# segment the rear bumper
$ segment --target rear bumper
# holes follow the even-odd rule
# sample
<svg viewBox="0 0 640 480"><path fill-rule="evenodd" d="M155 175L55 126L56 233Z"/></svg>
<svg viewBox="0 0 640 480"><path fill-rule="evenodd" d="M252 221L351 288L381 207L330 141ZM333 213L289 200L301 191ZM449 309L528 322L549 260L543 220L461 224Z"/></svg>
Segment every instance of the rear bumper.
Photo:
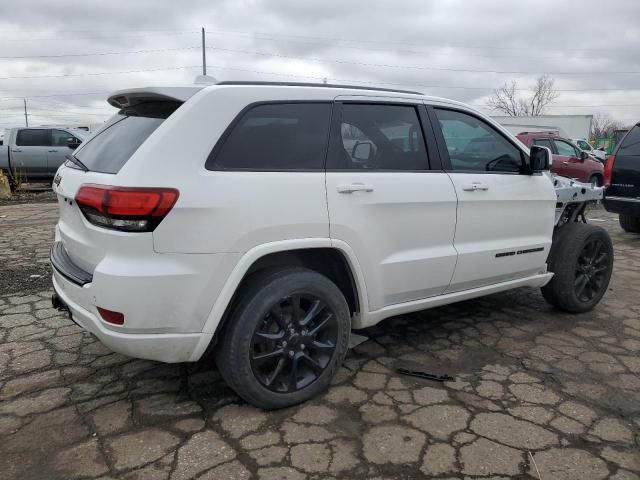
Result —
<svg viewBox="0 0 640 480"><path fill-rule="evenodd" d="M609 212L640 217L640 199L636 198L618 197L614 196L608 197L604 197L603 204L605 208Z"/></svg>
<svg viewBox="0 0 640 480"><path fill-rule="evenodd" d="M90 289L74 284L61 275L58 271L54 269L53 280L54 289L63 305L69 312L74 322L97 337L101 342L114 351L128 356L171 363L193 361L197 361L203 353L202 345L208 345L212 335L203 333L167 334L150 334L128 333L110 330L93 310Z"/></svg>

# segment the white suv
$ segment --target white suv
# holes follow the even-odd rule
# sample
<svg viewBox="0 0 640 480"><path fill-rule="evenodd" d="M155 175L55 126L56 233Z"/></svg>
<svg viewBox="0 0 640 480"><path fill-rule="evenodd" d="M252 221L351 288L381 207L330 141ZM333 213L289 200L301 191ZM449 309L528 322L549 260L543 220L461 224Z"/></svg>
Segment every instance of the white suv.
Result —
<svg viewBox="0 0 640 480"><path fill-rule="evenodd" d="M73 320L114 350L132 356L168 362L196 361L212 349L224 378L246 401L270 409L302 402L325 388L347 353L350 330L371 326L388 317L520 287L542 287L546 298L561 309L577 312L592 309L607 289L614 255L606 231L580 222L587 200L601 197L603 190L555 178L547 173L551 153L543 147L526 148L497 123L465 105L412 92L324 85L224 82L217 85L135 89L117 92L108 101L120 111L61 166L53 183L61 209L52 250L54 305L69 310Z"/></svg>

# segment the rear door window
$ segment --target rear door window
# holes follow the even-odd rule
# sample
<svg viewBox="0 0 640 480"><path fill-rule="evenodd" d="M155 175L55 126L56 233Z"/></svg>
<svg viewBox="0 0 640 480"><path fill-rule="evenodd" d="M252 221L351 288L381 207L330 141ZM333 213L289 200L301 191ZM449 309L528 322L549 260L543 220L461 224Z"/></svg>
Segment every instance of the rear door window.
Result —
<svg viewBox="0 0 640 480"><path fill-rule="evenodd" d="M340 125L340 139L332 149L332 154L328 163L328 168L342 170L349 169L375 171L391 170L396 171L419 171L428 169L428 161L425 142L416 106L411 105L370 104L346 103L342 106L342 115Z"/></svg>
<svg viewBox="0 0 640 480"><path fill-rule="evenodd" d="M550 140L546 139L535 139L533 143L534 145L543 146L549 148L553 153L554 149Z"/></svg>
<svg viewBox="0 0 640 480"><path fill-rule="evenodd" d="M559 155L567 156L572 157L578 157L579 155L577 149L567 142L559 140L553 140Z"/></svg>
<svg viewBox="0 0 640 480"><path fill-rule="evenodd" d="M619 148L618 153L624 155L632 155L636 156L640 155L640 126L635 126L626 136L621 144Z"/></svg>
<svg viewBox="0 0 640 480"><path fill-rule="evenodd" d="M113 174L117 173L144 142L180 104L180 102L149 102L122 110L115 115L91 138L82 144L73 154L92 171Z"/></svg>
<svg viewBox="0 0 640 480"><path fill-rule="evenodd" d="M205 167L210 170L254 170L265 171L298 170L323 170L327 146L331 109L331 103L278 103L256 105L242 115L232 128L218 143L208 158Z"/></svg>
<svg viewBox="0 0 640 480"><path fill-rule="evenodd" d="M16 146L49 146L49 129L25 129L19 131L16 138Z"/></svg>

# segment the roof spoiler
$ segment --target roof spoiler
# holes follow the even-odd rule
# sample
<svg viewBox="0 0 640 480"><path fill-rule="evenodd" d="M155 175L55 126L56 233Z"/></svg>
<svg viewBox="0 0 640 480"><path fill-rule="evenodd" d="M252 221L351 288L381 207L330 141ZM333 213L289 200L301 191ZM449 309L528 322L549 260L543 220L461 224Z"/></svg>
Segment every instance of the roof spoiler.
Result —
<svg viewBox="0 0 640 480"><path fill-rule="evenodd" d="M192 85L194 86L176 87L158 87L138 88L118 91L112 94L107 100L110 105L120 109L134 106L142 103L162 101L173 101L184 102L196 93L202 89L205 85Z"/></svg>

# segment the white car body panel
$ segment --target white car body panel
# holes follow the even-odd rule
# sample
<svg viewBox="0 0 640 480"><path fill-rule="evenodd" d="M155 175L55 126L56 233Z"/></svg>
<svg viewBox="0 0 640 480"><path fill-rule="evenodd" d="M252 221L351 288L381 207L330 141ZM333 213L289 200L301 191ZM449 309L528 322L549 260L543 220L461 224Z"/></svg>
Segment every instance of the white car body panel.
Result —
<svg viewBox="0 0 640 480"><path fill-rule="evenodd" d="M449 176L453 182L458 198L457 224L454 245L459 255L454 276L446 292L449 293L543 273L551 244L554 222L556 195L552 184L545 175L524 175L450 172ZM479 187L474 190L469 190L474 184Z"/></svg>
<svg viewBox="0 0 640 480"><path fill-rule="evenodd" d="M329 207L331 239L344 242L353 249L364 272L370 310L377 310L386 306L441 294L448 285L455 267L457 254L453 246L457 203L454 189L447 175L443 173L365 172L326 172L327 195ZM338 189L344 185L359 184L371 185L372 192L339 193Z"/></svg>

